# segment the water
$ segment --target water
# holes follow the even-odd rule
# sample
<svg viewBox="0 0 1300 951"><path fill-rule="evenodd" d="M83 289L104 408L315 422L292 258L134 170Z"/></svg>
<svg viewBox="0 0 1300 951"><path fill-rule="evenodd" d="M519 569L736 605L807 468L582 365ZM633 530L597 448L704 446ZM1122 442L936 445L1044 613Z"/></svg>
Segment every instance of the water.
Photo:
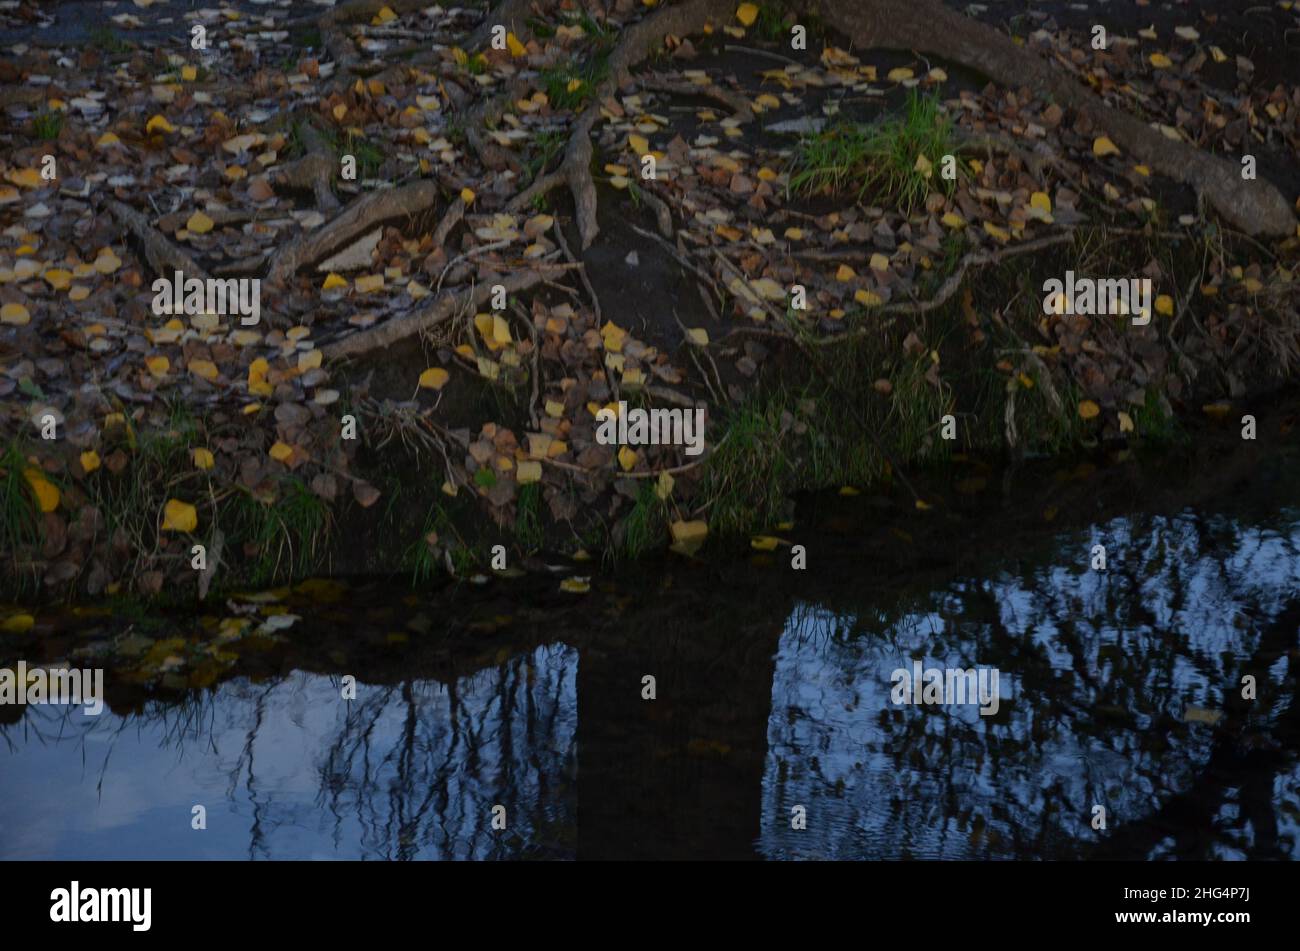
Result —
<svg viewBox="0 0 1300 951"><path fill-rule="evenodd" d="M0 858L255 858L350 859L670 857L853 858L1300 858L1297 669L1300 664L1300 494L1288 455L1250 468L1249 483L1201 491L1194 506L1157 496L1169 473L1059 469L1019 475L1002 498L954 499L950 511L924 518L869 498L816 500L802 508L794 535L809 546L809 571L791 572L788 551L653 563L594 581L589 595L561 594L556 577L507 580L424 595L382 584L317 587L217 609L208 620L69 616L22 655L11 640L0 644L0 660L103 657L110 668L109 708L98 718L55 706L11 709L0 733ZM998 669L998 712L986 717L973 705L897 705L890 700L892 670L925 666ZM288 610L302 619L278 635L229 637L214 653L214 631L237 610ZM185 643L117 658L118 647L201 633ZM1093 545L1107 545L1107 571L1088 569ZM356 701L340 698L346 674L358 678ZM206 807L207 830L191 829L193 806ZM1257 699L1242 699L1242 676L1256 677ZM1093 829L1094 806L1105 807L1106 829ZM655 700L642 699L646 675L655 677ZM492 829L494 807L504 807L505 830ZM226 672L214 677L209 658L225 656ZM1064 514L1045 520L1042 495ZM807 828L791 828L801 806Z"/></svg>

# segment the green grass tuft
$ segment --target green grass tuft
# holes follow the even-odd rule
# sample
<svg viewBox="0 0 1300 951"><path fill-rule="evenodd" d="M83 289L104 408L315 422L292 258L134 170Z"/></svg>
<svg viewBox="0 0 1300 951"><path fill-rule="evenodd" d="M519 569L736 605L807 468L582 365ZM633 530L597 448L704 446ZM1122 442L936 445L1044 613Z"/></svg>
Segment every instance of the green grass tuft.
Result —
<svg viewBox="0 0 1300 951"><path fill-rule="evenodd" d="M544 527L541 509L542 495L540 484L532 483L520 488L516 504L515 534L518 542L525 551L532 552L537 550L542 546L544 539Z"/></svg>
<svg viewBox="0 0 1300 951"><path fill-rule="evenodd" d="M956 153L951 120L942 111L937 97L911 93L901 115L889 116L871 125L843 121L800 139L790 163L790 191L797 194L853 195L856 199L896 205L906 215L923 202L933 186L951 192L954 183L941 178L942 156ZM924 156L932 165L930 177L916 169L918 156Z"/></svg>
<svg viewBox="0 0 1300 951"><path fill-rule="evenodd" d="M33 130L36 137L41 140L46 141L57 139L63 127L64 117L61 112L53 111L46 111L36 116L33 120Z"/></svg>

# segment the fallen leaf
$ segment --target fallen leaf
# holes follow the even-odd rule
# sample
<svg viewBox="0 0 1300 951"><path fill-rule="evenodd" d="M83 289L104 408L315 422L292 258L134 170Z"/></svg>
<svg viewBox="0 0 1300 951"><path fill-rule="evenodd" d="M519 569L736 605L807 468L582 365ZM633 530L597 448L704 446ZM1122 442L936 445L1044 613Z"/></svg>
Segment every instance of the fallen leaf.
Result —
<svg viewBox="0 0 1300 951"><path fill-rule="evenodd" d="M197 211L187 220L186 229L190 232L196 234L205 234L211 231L214 225L214 221L202 211Z"/></svg>
<svg viewBox="0 0 1300 951"><path fill-rule="evenodd" d="M31 614L23 613L16 613L8 617L2 622L0 622L0 631L7 633L25 633L31 629L34 625L34 618Z"/></svg>
<svg viewBox="0 0 1300 951"><path fill-rule="evenodd" d="M693 555L703 544L707 537L708 531L707 523L701 520L685 521L679 520L672 523L670 527L673 543L670 547L675 552L686 555Z"/></svg>
<svg viewBox="0 0 1300 951"><path fill-rule="evenodd" d="M422 372L419 378L418 383L419 387L427 389L441 390L449 379L449 372L440 367L431 367Z"/></svg>
<svg viewBox="0 0 1300 951"><path fill-rule="evenodd" d="M162 531L192 532L197 526L197 512L194 506L176 499L169 499L164 508L164 518L162 526Z"/></svg>
<svg viewBox="0 0 1300 951"><path fill-rule="evenodd" d="M157 114L148 120L146 127L146 132L150 134L160 131L166 133L171 133L177 130L162 114Z"/></svg>
<svg viewBox="0 0 1300 951"><path fill-rule="evenodd" d="M1093 154L1097 157L1119 154L1119 149L1107 136L1101 136L1096 139L1093 144Z"/></svg>
<svg viewBox="0 0 1300 951"><path fill-rule="evenodd" d="M23 304L11 302L0 305L0 322L17 326L22 326L30 323L30 313Z"/></svg>
<svg viewBox="0 0 1300 951"><path fill-rule="evenodd" d="M39 511L43 513L52 512L59 507L60 493L58 488L46 479L41 470L34 468L28 468L23 474L29 485L35 498Z"/></svg>

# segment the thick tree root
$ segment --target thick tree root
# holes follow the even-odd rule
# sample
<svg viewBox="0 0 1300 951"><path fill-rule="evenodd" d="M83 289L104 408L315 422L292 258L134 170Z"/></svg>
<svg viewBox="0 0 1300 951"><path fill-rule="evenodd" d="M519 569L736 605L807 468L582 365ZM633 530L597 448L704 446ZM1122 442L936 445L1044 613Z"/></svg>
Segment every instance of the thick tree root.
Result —
<svg viewBox="0 0 1300 951"><path fill-rule="evenodd" d="M561 166L556 171L541 177L509 202L508 210L515 211L525 208L536 198L563 184L567 184L573 196L582 250L588 249L600 231L597 221L597 198L590 169L593 153L590 137L600 117L600 103L628 80L632 69L659 49L668 35L684 36L701 32L710 21L721 21L732 13L733 0L693 0L687 4L662 9L625 29L608 59L609 75L595 90L592 102L573 125Z"/></svg>
<svg viewBox="0 0 1300 951"><path fill-rule="evenodd" d="M640 76L637 84L644 89L686 97L698 97L718 102L730 110L739 121L744 122L750 121L754 118L751 103L742 95L722 88L715 84L701 85L689 82L673 80L657 76Z"/></svg>
<svg viewBox="0 0 1300 951"><path fill-rule="evenodd" d="M337 163L337 159L325 139L312 123L308 122L301 126L307 153L301 158L276 169L270 177L271 184L294 189L312 189L318 209L326 213L336 211L340 204L333 192L332 185Z"/></svg>
<svg viewBox="0 0 1300 951"><path fill-rule="evenodd" d="M174 245L157 229L151 225L144 215L127 205L115 199L106 199L106 206L121 225L142 243L146 259L156 274L170 278L173 271L182 271L186 276L207 280L209 276L187 253Z"/></svg>
<svg viewBox="0 0 1300 951"><path fill-rule="evenodd" d="M351 335L321 348L326 359L334 359L359 356L376 349L383 349L402 339L429 329L449 319L458 313L479 307L488 300L492 292L492 285L484 284L470 289L441 294L428 306L403 316L391 318L383 323ZM508 294L521 292L543 282L543 272L539 269L514 271L497 282L505 287Z"/></svg>
<svg viewBox="0 0 1300 951"><path fill-rule="evenodd" d="M848 35L858 47L915 50L966 66L1009 88L1029 87L1052 94L1058 102L1074 110L1136 160L1199 192L1226 221L1249 235L1295 235L1297 222L1289 204L1268 181L1242 181L1240 166L1185 143L1172 141L1134 116L1110 106L1072 78L998 32L934 0L811 0L811 5L830 25Z"/></svg>
<svg viewBox="0 0 1300 951"><path fill-rule="evenodd" d="M301 268L321 259L344 244L359 237L378 224L398 218L414 216L434 206L440 198L441 188L437 182L422 180L397 188L367 193L349 204L341 213L317 230L305 233L278 251L272 259L266 276L269 282L281 284L288 280Z"/></svg>
<svg viewBox="0 0 1300 951"><path fill-rule="evenodd" d="M467 37L464 45L468 52L476 52L487 43L495 26L500 25L504 27L522 41L525 30L525 21L531 14L533 0L505 0L489 11L482 23Z"/></svg>
<svg viewBox="0 0 1300 951"><path fill-rule="evenodd" d="M348 24L360 21L369 21L386 6L399 15L419 10L432 5L424 0L351 0L327 11L317 20L323 45L337 65L337 72L334 78L336 83L344 81L339 75L351 69L360 58L353 42L345 30Z"/></svg>

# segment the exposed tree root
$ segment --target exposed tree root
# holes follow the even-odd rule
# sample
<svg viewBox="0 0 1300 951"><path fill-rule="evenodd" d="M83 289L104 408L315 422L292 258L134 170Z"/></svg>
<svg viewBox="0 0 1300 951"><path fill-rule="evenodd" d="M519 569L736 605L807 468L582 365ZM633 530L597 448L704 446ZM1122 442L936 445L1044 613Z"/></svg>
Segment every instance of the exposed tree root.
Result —
<svg viewBox="0 0 1300 951"><path fill-rule="evenodd" d="M469 289L441 294L428 306L351 335L321 348L324 356L328 359L359 356L376 349L383 349L399 340L434 327L463 310L480 307L492 294L492 285L484 284ZM504 286L508 294L522 292L542 282L543 276L540 268L512 272L496 282Z"/></svg>
<svg viewBox="0 0 1300 951"><path fill-rule="evenodd" d="M489 11L482 22L466 39L465 46L470 51L476 51L487 42L495 26L502 25L522 41L522 35L525 31L525 21L530 14L534 0L504 0Z"/></svg>
<svg viewBox="0 0 1300 951"><path fill-rule="evenodd" d="M140 241L144 249L146 259L157 274L168 275L177 270L183 271L187 276L207 280L209 276L187 253L174 245L159 230L152 226L144 215L127 205L115 199L107 199L105 204L120 224Z"/></svg>
<svg viewBox="0 0 1300 951"><path fill-rule="evenodd" d="M945 281L933 297L924 301L895 302L882 306L878 312L885 314L921 315L942 307L953 296L963 283L966 273L970 268L996 264L1021 255L1035 253L1041 250L1069 242L1074 238L1073 231L1065 231L1009 246L999 251L979 250L963 257L954 271ZM833 342L840 337L827 338Z"/></svg>
<svg viewBox="0 0 1300 951"><path fill-rule="evenodd" d="M350 0L341 5L328 10L317 21L323 45L337 65L337 71L334 77L335 83L344 81L339 75L351 69L360 58L352 41L346 30L348 24L373 18L385 5L398 15L419 10L432 5L424 0Z"/></svg>
<svg viewBox="0 0 1300 951"><path fill-rule="evenodd" d="M640 76L637 81L643 89L686 97L700 97L720 103L730 110L738 120L745 122L753 120L752 106L742 94L732 92L712 83L701 85L689 82L673 80L657 76Z"/></svg>
<svg viewBox="0 0 1300 951"><path fill-rule="evenodd" d="M378 224L397 218L414 216L434 206L440 198L441 188L436 181L420 180L402 187L367 193L349 204L340 214L318 229L305 233L275 253L267 273L268 280L274 283L284 283L300 268L319 260L349 241L359 237Z"/></svg>
<svg viewBox="0 0 1300 951"><path fill-rule="evenodd" d="M669 35L684 36L702 31L711 20L720 20L732 13L732 0L693 0L686 4L662 9L625 29L608 59L609 75L596 89L591 103L573 125L563 161L556 171L541 177L509 202L508 209L514 211L527 207L534 199L563 184L567 184L573 196L582 250L588 249L599 232L597 221L597 199L590 169L593 152L590 136L601 115L599 103L630 78L630 70L654 53Z"/></svg>
<svg viewBox="0 0 1300 951"><path fill-rule="evenodd" d="M1026 86L1051 93L1058 102L1075 110L1100 132L1105 132L1127 154L1175 180L1196 189L1229 224L1252 235L1294 235L1297 223L1288 201L1266 180L1242 181L1239 166L1186 143L1172 141L1134 116L1110 106L1074 79L998 32L934 0L809 0L811 8L860 47L916 50L966 66L1011 89Z"/></svg>
<svg viewBox="0 0 1300 951"><path fill-rule="evenodd" d="M294 189L312 189L319 210L327 213L337 210L340 203L331 189L338 160L324 137L312 122L305 122L300 127L307 153L301 158L276 169L270 177L271 184Z"/></svg>

